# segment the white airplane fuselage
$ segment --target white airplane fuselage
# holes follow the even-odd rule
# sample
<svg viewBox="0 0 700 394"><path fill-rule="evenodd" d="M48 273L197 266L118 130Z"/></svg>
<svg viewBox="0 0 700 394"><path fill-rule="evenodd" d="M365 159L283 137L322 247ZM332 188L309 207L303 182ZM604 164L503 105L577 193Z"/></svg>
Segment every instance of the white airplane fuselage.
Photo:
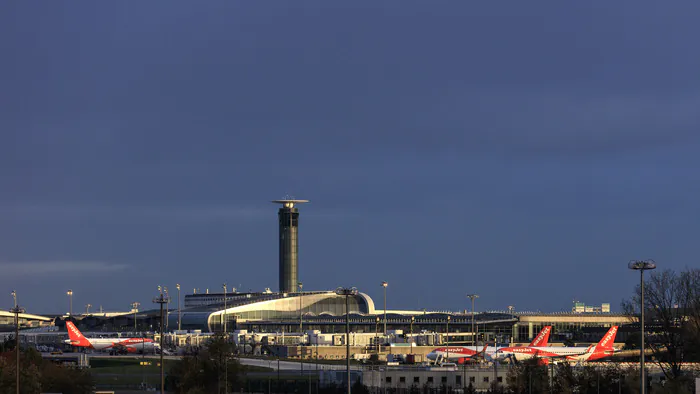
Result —
<svg viewBox="0 0 700 394"><path fill-rule="evenodd" d="M488 357L495 355L498 348L491 346L483 347L485 346L450 346L449 349L446 347L437 348L425 356L430 360L435 360L441 357L443 360L450 361L457 361L465 359L470 359L478 355L484 355Z"/></svg>

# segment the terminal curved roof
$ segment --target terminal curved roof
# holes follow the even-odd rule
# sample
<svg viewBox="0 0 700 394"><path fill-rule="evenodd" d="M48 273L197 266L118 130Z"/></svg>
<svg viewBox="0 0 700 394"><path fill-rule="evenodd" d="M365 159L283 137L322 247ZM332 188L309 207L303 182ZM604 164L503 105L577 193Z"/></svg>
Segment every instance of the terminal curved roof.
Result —
<svg viewBox="0 0 700 394"><path fill-rule="evenodd" d="M305 321L315 322L334 321L345 315L345 296L339 295L332 291L323 291L319 292L289 293L238 293L234 296L228 296L225 308L223 302L185 309L181 313L181 324L184 330L196 328L209 331L218 331L223 329L224 319L231 328L233 322L259 322L263 324L288 321L297 321L302 314ZM450 324L470 324L472 321L472 313L429 312L425 311L386 311L387 320L397 322L408 322L412 320L421 323L446 324L449 315ZM359 293L348 298L350 319L356 323L373 323L377 317L384 317L384 310L376 310L373 300L366 293ZM508 313L475 313L473 319L480 324L495 322L517 321L517 317ZM171 311L169 317L171 326L177 324L178 314ZM201 295L203 299L223 299L223 294Z"/></svg>
<svg viewBox="0 0 700 394"><path fill-rule="evenodd" d="M345 316L345 296L339 295L332 291L322 292L286 293L273 293L241 294L234 297L227 296L226 305L222 302L211 305L189 308L181 312L182 327L194 327L198 326L209 331L217 331L222 327L225 315L226 321L264 321L298 317L300 313L309 318L315 316ZM375 315L375 308L373 300L366 294L360 293L348 297L349 312L364 315ZM177 323L177 315L171 312L169 316L170 324Z"/></svg>

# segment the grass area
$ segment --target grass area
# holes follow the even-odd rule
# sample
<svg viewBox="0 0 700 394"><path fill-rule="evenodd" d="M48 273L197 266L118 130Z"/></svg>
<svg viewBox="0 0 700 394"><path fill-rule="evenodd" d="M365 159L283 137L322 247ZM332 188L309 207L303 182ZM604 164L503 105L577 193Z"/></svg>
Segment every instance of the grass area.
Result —
<svg viewBox="0 0 700 394"><path fill-rule="evenodd" d="M117 385L121 386L126 385L138 385L144 381L150 385L158 385L160 381L160 375L145 375L136 374L132 375L93 375L94 380L97 385Z"/></svg>
<svg viewBox="0 0 700 394"><path fill-rule="evenodd" d="M148 384L154 386L160 383L160 368L158 359L142 359L138 357L132 358L116 358L112 359L108 358L92 359L90 371L94 378L96 383L101 386L111 386L138 385L144 381ZM274 371L268 367L256 366L244 366L246 372L264 372L269 373ZM164 360L166 373L179 360L169 360ZM151 365L140 366L141 361L151 362Z"/></svg>

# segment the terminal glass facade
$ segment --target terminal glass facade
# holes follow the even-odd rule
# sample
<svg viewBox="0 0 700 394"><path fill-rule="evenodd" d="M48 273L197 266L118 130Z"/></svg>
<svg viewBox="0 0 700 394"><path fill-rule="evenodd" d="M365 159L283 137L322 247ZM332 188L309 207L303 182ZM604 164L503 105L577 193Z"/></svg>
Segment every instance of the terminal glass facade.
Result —
<svg viewBox="0 0 700 394"><path fill-rule="evenodd" d="M302 314L307 318L327 316L345 316L345 296L339 296L333 293L320 293L322 294L295 295L262 303L258 303L226 309L226 313L219 311L212 313L209 319L209 326L212 331L223 331L223 320L225 314L227 330L233 329L237 321L267 321L291 319L299 319ZM349 313L365 314L369 313L369 305L362 295L348 297Z"/></svg>

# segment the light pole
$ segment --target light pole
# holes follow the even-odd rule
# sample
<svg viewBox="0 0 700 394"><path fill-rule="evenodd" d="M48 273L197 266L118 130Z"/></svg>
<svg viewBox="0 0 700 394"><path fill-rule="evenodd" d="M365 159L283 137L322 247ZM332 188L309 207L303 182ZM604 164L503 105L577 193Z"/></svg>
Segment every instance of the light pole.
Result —
<svg viewBox="0 0 700 394"><path fill-rule="evenodd" d="M467 296L471 301L471 311L472 316L471 316L473 343L476 348L477 345L476 340L477 338L475 330L475 321L474 323L475 315L475 299L479 297L477 294L467 294Z"/></svg>
<svg viewBox="0 0 700 394"><path fill-rule="evenodd" d="M302 294L303 285L302 281L297 283L299 295L299 308L300 318L299 322L300 332L300 341L299 345L300 353L300 366L302 378L303 379L303 340L303 325L302 300L303 292Z"/></svg>
<svg viewBox="0 0 700 394"><path fill-rule="evenodd" d="M299 307L300 319L299 323L300 329L300 334L303 333L303 326L302 305L302 299L303 295L302 291L303 287L303 283L302 282L298 282L297 287L298 285L299 297Z"/></svg>
<svg viewBox="0 0 700 394"><path fill-rule="evenodd" d="M645 307L644 302L644 270L652 270L656 268L656 263L650 259L648 260L633 260L628 263L628 268L634 270L640 271L640 285L641 289L640 312L641 338L640 370L640 394L646 394L645 362L645 342L644 319L644 311Z"/></svg>
<svg viewBox="0 0 700 394"><path fill-rule="evenodd" d="M449 324L451 317L449 314L446 319L446 362L449 362Z"/></svg>
<svg viewBox="0 0 700 394"><path fill-rule="evenodd" d="M69 299L69 314L72 318L72 301L73 291L70 289L69 289L66 294L68 295Z"/></svg>
<svg viewBox="0 0 700 394"><path fill-rule="evenodd" d="M132 302L131 306L134 312L134 332L138 331L137 330L137 316L138 308L140 305L140 303L138 302ZM144 350L146 349L141 349Z"/></svg>
<svg viewBox="0 0 700 394"><path fill-rule="evenodd" d="M158 285L159 295L153 299L153 302L160 305L160 357L160 370L161 384L160 390L161 394L164 394L164 374L163 351L164 322L164 315L163 311L164 305L168 303L170 300L166 292L164 293L160 285L159 287Z"/></svg>
<svg viewBox="0 0 700 394"><path fill-rule="evenodd" d="M386 301L387 295L386 290L389 282L383 281L381 284L384 290L384 333L385 337L387 334L387 314Z"/></svg>
<svg viewBox="0 0 700 394"><path fill-rule="evenodd" d="M224 298L224 329L225 341L227 345L225 348L226 350L224 364L224 393L227 394L228 392L228 361L229 353L228 344L227 321L227 284L223 282L222 288L223 286Z"/></svg>
<svg viewBox="0 0 700 394"><path fill-rule="evenodd" d="M375 334L375 344L377 351L377 362L379 359L379 352L380 352L378 336L379 327L380 317L378 316L376 317Z"/></svg>
<svg viewBox="0 0 700 394"><path fill-rule="evenodd" d="M163 290L167 298L166 308L165 313L166 314L165 321L165 326L167 332L169 329L169 308L170 298L168 297L168 289L166 285L163 289Z"/></svg>
<svg viewBox="0 0 700 394"><path fill-rule="evenodd" d="M335 294L345 296L345 303L346 325L346 361L347 383L347 394L351 394L350 360L350 350L349 335L350 331L349 324L349 297L357 295L358 291L356 287L348 288L338 287Z"/></svg>
<svg viewBox="0 0 700 394"><path fill-rule="evenodd" d="M516 327L516 325L514 325L512 332L511 332L509 344L512 344L510 345L511 347L515 339ZM506 308L508 309L510 314L513 315L515 306L514 305L510 305Z"/></svg>
<svg viewBox="0 0 700 394"><path fill-rule="evenodd" d="M224 302L223 323L223 331L225 336L227 336L227 308L227 285L225 282L222 286L224 293Z"/></svg>
<svg viewBox="0 0 700 394"><path fill-rule="evenodd" d="M15 341L16 363L16 393L19 394L20 392L20 351L19 328L19 314L26 311L18 305L16 292L14 289L11 293L13 297L14 301L14 308L10 309L10 312L14 314L15 320Z"/></svg>
<svg viewBox="0 0 700 394"><path fill-rule="evenodd" d="M88 303L87 305L86 303L86 315L89 315L89 309L92 305Z"/></svg>
<svg viewBox="0 0 700 394"><path fill-rule="evenodd" d="M410 319L410 344L411 354L413 349L412 349L414 341L413 340L413 325L415 321L415 316L412 315Z"/></svg>
<svg viewBox="0 0 700 394"><path fill-rule="evenodd" d="M181 317L180 298L180 293L181 287L179 283L175 285L177 286L176 287L178 296L178 304L177 302L178 308L178 331L182 330L181 329Z"/></svg>

